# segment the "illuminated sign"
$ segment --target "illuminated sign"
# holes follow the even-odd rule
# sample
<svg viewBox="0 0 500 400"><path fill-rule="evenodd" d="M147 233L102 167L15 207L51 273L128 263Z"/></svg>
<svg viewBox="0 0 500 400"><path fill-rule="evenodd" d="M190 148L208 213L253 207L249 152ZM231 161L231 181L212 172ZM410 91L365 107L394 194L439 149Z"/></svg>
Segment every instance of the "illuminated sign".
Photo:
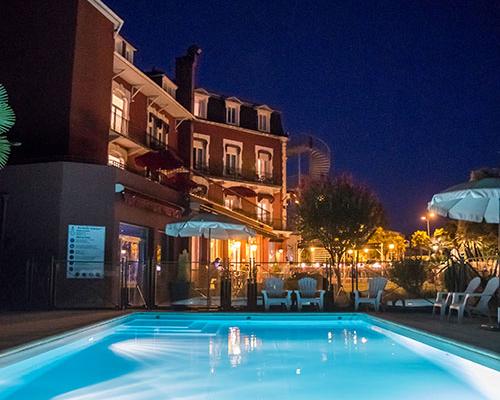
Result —
<svg viewBox="0 0 500 400"><path fill-rule="evenodd" d="M103 279L104 274L105 238L105 227L101 226L77 225L68 225L67 262L67 279Z"/></svg>

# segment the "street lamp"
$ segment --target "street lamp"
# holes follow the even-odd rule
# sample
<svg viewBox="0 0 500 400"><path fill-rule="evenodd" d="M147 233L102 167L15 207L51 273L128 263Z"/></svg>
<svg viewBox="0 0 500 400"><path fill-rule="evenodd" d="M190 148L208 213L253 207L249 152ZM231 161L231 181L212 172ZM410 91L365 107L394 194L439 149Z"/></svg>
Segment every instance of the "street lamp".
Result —
<svg viewBox="0 0 500 400"><path fill-rule="evenodd" d="M430 238L430 219L434 218L435 216L435 214L431 212L429 214L428 212L425 216L421 216L421 220L424 221L426 221L427 233Z"/></svg>

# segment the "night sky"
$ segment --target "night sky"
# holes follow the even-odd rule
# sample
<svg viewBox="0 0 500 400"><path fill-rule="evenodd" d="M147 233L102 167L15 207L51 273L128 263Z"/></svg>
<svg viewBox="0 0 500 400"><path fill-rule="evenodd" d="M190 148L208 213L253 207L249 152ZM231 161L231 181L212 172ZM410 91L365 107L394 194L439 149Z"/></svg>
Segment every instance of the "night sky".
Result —
<svg viewBox="0 0 500 400"><path fill-rule="evenodd" d="M137 47L136 64L145 69L155 66L163 69L173 78L175 57L183 54L189 45L196 43L203 49L198 85L213 91L267 104L282 111L286 131L290 133L310 133L325 139L332 148L334 172L349 171L357 179L373 187L381 199L388 213L391 227L407 232L422 226L420 218L433 193L466 180L472 168L500 165L500 1L361 1L230 1L104 0L126 22L121 33Z"/></svg>

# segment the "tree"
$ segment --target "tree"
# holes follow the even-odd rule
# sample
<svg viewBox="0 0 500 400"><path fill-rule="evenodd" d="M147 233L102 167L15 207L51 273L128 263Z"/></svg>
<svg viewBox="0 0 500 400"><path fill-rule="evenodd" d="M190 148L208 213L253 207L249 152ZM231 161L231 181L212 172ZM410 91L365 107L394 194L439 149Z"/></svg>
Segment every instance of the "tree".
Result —
<svg viewBox="0 0 500 400"><path fill-rule="evenodd" d="M11 107L9 106L8 101L7 93L4 87L0 84L0 169L6 165L10 152L11 144L7 138L6 134L15 123L15 116L13 111Z"/></svg>
<svg viewBox="0 0 500 400"><path fill-rule="evenodd" d="M303 239L308 242L317 241L326 249L333 261L339 261L348 249L357 248L365 244L378 226L383 225L384 219L384 214L382 206L375 194L367 187L355 182L346 175L341 175L327 181L312 183L301 194L298 209L299 220L298 227ZM340 267L336 263L334 269L338 284L341 285Z"/></svg>
<svg viewBox="0 0 500 400"><path fill-rule="evenodd" d="M381 253L381 259L388 259L387 255L391 254L393 256L397 259L404 255L407 246L405 238L403 234L399 232L395 231L387 230L382 227L377 227L377 228L370 238L368 242L369 245L380 246L380 251L383 252L383 258Z"/></svg>
<svg viewBox="0 0 500 400"><path fill-rule="evenodd" d="M420 230L418 230L412 233L410 241L411 243L411 247L420 249L420 253L422 254L422 250L424 249L429 250L431 245L431 240L429 236L426 231Z"/></svg>

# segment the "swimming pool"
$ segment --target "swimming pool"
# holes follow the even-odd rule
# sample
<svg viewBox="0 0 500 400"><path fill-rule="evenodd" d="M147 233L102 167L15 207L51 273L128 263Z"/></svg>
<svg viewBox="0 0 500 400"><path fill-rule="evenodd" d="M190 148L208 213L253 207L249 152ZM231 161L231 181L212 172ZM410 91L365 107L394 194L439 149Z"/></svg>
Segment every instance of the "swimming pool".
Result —
<svg viewBox="0 0 500 400"><path fill-rule="evenodd" d="M51 399L64 400L115 399L238 399L369 399L459 399L500 399L500 360L496 355L481 352L363 314L213 314L191 313L136 313L5 353L0 358L0 399Z"/></svg>

